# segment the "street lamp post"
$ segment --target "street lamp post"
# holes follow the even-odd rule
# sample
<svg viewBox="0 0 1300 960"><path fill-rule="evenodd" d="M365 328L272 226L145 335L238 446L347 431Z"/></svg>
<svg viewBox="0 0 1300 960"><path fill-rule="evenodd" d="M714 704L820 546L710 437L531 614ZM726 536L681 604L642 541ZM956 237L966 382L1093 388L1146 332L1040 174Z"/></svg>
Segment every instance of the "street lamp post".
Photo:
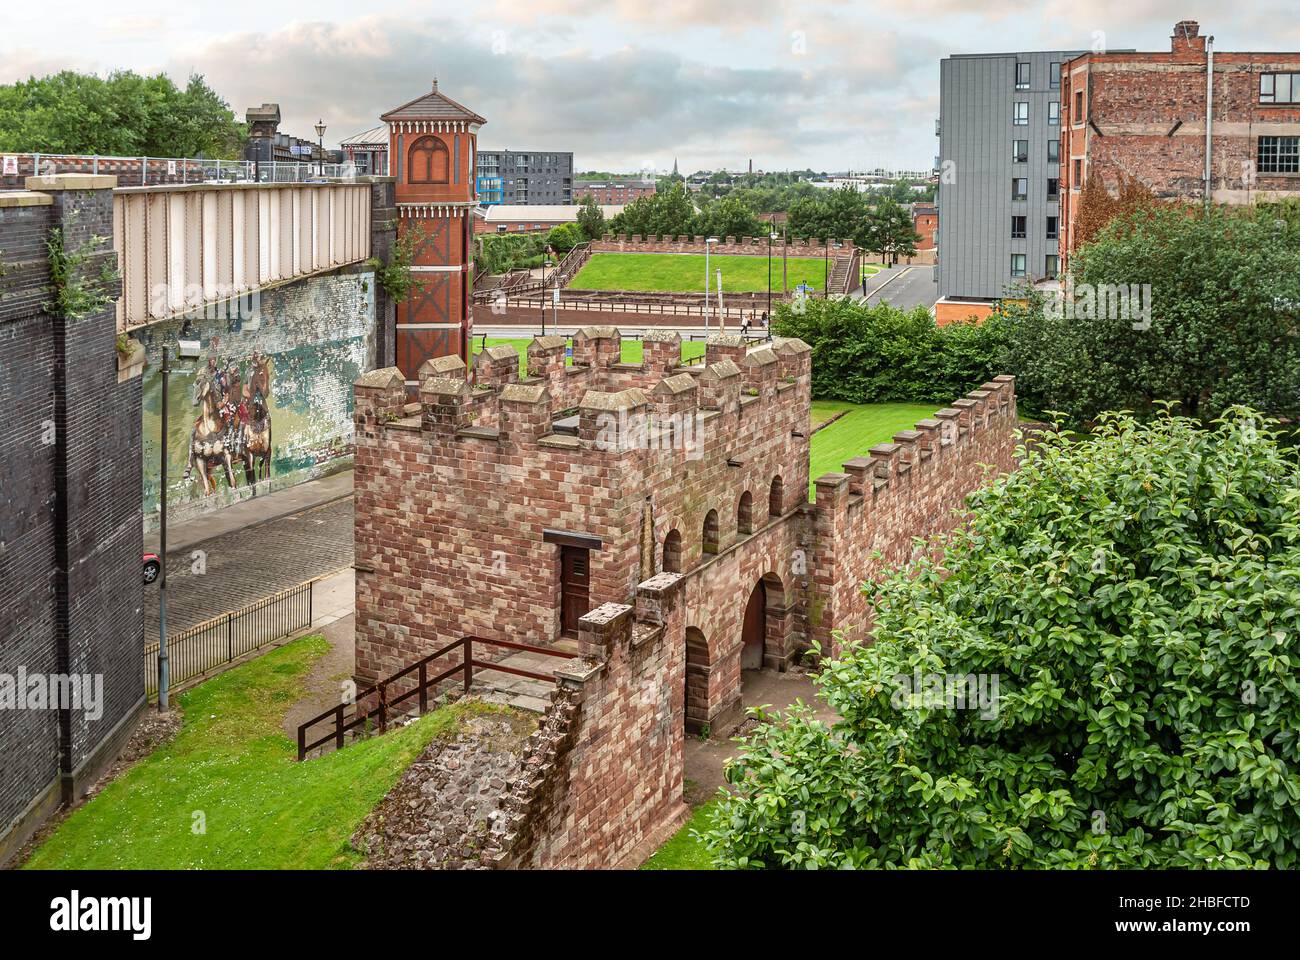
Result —
<svg viewBox="0 0 1300 960"><path fill-rule="evenodd" d="M772 263L771 259L772 253L772 244L776 238L775 233L769 228L768 244L767 297L767 309L766 314L769 325L771 321L772 303L771 275Z"/></svg>
<svg viewBox="0 0 1300 960"><path fill-rule="evenodd" d="M323 176L323 136L326 126L321 118L315 126L315 130L318 135L319 146L318 159L318 171L319 175Z"/></svg>
<svg viewBox="0 0 1300 960"><path fill-rule="evenodd" d="M828 295L829 284L828 261L829 241L829 237L824 237L823 288L823 299L826 299Z"/></svg>
<svg viewBox="0 0 1300 960"><path fill-rule="evenodd" d="M160 439L160 507L159 552L160 569L159 578L159 635L158 680L159 712L167 712L169 707L170 667L167 643L166 598L167 568L167 470L169 415L170 348L165 343L162 350L161 367L162 393ZM200 347L199 341L183 341L179 342L179 355L181 359L197 358Z"/></svg>
<svg viewBox="0 0 1300 960"><path fill-rule="evenodd" d="M707 341L709 326L709 294L710 274L709 259L711 246L719 241L717 237L710 237L705 239L706 249L706 254L704 314L704 328Z"/></svg>
<svg viewBox="0 0 1300 960"><path fill-rule="evenodd" d="M542 269L541 288L539 294L539 308L540 314L542 335L545 336L545 309L546 303L545 299L546 289L546 269L549 263L548 255L545 252L543 256Z"/></svg>

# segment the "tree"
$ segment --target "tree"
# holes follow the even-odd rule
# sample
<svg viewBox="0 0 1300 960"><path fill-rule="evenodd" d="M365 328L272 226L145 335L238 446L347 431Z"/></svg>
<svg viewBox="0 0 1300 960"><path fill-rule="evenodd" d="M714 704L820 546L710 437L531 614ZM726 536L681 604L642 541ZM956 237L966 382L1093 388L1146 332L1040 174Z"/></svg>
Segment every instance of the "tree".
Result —
<svg viewBox="0 0 1300 960"><path fill-rule="evenodd" d="M731 196L710 202L697 216L692 230L694 234L724 238L729 237L739 238L766 235L767 231L749 206L741 200Z"/></svg>
<svg viewBox="0 0 1300 960"><path fill-rule="evenodd" d="M792 236L812 239L850 239L861 246L866 236L868 221L868 202L864 194L847 185L836 190L818 190L814 196L799 199L790 204L788 223Z"/></svg>
<svg viewBox="0 0 1300 960"><path fill-rule="evenodd" d="M610 230L615 233L640 236L691 235L695 225L696 212L693 201L683 186L677 185L664 192L637 198L610 221Z"/></svg>
<svg viewBox="0 0 1300 960"><path fill-rule="evenodd" d="M1029 450L1023 468L970 497L971 520L937 553L866 588L875 598L874 643L850 646L821 666L818 692L841 719L828 727L802 705L783 717L766 717L726 773L735 793L717 805L705 839L722 867L1214 868L1300 865L1300 703L1294 665L1300 655L1300 464L1260 416L1238 407L1211 428L1165 414L1150 424L1116 415L1084 441L1053 433ZM962 704L933 681L974 677L984 698Z"/></svg>
<svg viewBox="0 0 1300 960"><path fill-rule="evenodd" d="M1154 193L1135 177L1127 177L1120 173L1116 195L1112 197L1099 174L1087 177L1080 196L1079 210L1074 231L1070 238L1071 252L1092 241L1108 223L1116 219L1128 218L1148 207L1156 200Z"/></svg>
<svg viewBox="0 0 1300 960"><path fill-rule="evenodd" d="M247 132L224 101L195 74L181 90L164 73L146 78L130 71L113 72L105 79L92 74L65 72L0 86L0 151L139 156L232 158L239 155Z"/></svg>
<svg viewBox="0 0 1300 960"><path fill-rule="evenodd" d="M568 223L555 226L546 233L545 244L561 255L566 254L576 246L586 241L587 237L581 226L576 223Z"/></svg>
<svg viewBox="0 0 1300 960"><path fill-rule="evenodd" d="M898 257L909 257L915 255L918 236L915 231L910 211L891 196L886 195L877 199L868 213L866 227L861 236L861 245L879 255L883 263L897 263Z"/></svg>
<svg viewBox="0 0 1300 960"><path fill-rule="evenodd" d="M577 224L582 230L587 240L598 240L603 236L606 230L605 218L603 212L591 194L587 194L582 198L577 218Z"/></svg>
<svg viewBox="0 0 1300 960"><path fill-rule="evenodd" d="M1274 415L1300 415L1300 234L1280 226L1272 212L1247 209L1174 205L1156 202L1110 221L1092 242L1075 253L1063 293L1049 296L1030 291L1026 307L1009 306L1006 369L1017 375L1022 398L1033 409L1062 411L1074 425L1086 424L1104 410L1126 409L1150 417L1160 401L1178 401L1182 413L1209 420L1233 405L1246 404Z"/></svg>

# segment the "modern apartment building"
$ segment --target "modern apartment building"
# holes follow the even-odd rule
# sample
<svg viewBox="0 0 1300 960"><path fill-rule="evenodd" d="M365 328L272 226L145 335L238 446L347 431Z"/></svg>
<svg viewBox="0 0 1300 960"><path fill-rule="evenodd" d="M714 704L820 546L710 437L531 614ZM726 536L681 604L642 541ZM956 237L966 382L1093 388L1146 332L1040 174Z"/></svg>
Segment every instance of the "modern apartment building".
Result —
<svg viewBox="0 0 1300 960"><path fill-rule="evenodd" d="M573 203L573 152L530 152L503 150L479 152L477 160L476 183L480 203L486 206L501 204L554 205Z"/></svg>
<svg viewBox="0 0 1300 960"><path fill-rule="evenodd" d="M1168 52L1090 52L1066 63L1062 92L1062 263L1077 244L1076 223L1084 184L1096 177L1113 194L1121 177L1136 178L1161 198L1208 199L1215 203L1246 204L1300 194L1300 53L1217 52L1196 21L1184 20L1174 26Z"/></svg>
<svg viewBox="0 0 1300 960"><path fill-rule="evenodd" d="M940 62L940 114L936 132L939 137L938 242L937 277L940 297L935 309L939 323L989 314L994 302L1021 284L1054 277L1058 271L1060 215L1061 64L1079 55L1079 51L953 55Z"/></svg>

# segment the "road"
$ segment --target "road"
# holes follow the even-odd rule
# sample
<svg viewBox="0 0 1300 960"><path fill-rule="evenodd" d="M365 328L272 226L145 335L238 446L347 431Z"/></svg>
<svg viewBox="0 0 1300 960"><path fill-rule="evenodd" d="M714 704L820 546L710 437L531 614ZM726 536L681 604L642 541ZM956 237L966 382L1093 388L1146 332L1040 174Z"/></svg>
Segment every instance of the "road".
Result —
<svg viewBox="0 0 1300 960"><path fill-rule="evenodd" d="M235 610L289 587L349 565L354 561L352 498L344 498L177 548L169 549L167 587L169 636L224 612ZM151 642L158 637L158 587L145 588L145 636Z"/></svg>
<svg viewBox="0 0 1300 960"><path fill-rule="evenodd" d="M934 267L930 265L913 265L900 268L896 276L881 287L869 292L867 302L873 305L884 302L905 310L909 310L921 305L931 310L938 298L937 283L934 278Z"/></svg>

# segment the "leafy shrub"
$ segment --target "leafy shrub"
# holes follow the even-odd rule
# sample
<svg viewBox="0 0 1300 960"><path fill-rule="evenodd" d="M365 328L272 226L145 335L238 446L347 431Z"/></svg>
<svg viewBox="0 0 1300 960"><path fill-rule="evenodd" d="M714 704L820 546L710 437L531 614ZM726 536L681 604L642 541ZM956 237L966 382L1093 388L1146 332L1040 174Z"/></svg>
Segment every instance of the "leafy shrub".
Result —
<svg viewBox="0 0 1300 960"><path fill-rule="evenodd" d="M799 337L812 348L812 389L814 398L864 403L900 401L931 401L945 404L1005 371L997 368L1003 341L1001 318L994 317L981 323L957 323L939 327L925 308L903 311L888 305L864 306L854 301L811 299L795 305L779 305L772 328L777 335Z"/></svg>
<svg viewBox="0 0 1300 960"><path fill-rule="evenodd" d="M762 723L727 774L737 793L719 804L705 838L720 867L1297 867L1300 838L1300 466L1262 417L1236 407L1210 429L1166 413L1146 425L1126 415L1103 418L1095 435L1076 441L1054 434L1032 449L1021 469L970 497L972 519L937 554L874 584L876 623L872 646L850 645L822 665L820 694L841 718L832 728L813 719L805 706ZM898 677L928 675L999 677L992 710L956 710L899 696Z"/></svg>

